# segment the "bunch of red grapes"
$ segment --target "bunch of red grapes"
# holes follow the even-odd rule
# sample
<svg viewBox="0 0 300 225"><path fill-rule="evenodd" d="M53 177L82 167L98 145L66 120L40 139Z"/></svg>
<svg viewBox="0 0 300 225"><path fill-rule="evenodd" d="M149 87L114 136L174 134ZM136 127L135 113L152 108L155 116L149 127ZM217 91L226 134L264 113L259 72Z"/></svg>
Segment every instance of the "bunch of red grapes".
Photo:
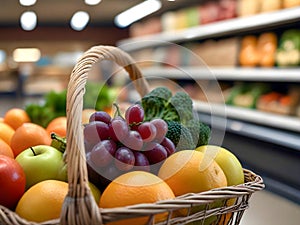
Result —
<svg viewBox="0 0 300 225"><path fill-rule="evenodd" d="M165 136L168 129L167 123L161 119L154 119L148 122L144 121L144 110L138 103L129 107L125 112L125 118L119 115L118 115L113 118L107 113L103 111L98 111L92 114L89 120L89 123L84 126L84 135L87 154L87 160L97 172L107 177L114 177L122 173L132 170L141 170L155 172L154 166L160 163L176 151L175 147L172 141Z"/></svg>

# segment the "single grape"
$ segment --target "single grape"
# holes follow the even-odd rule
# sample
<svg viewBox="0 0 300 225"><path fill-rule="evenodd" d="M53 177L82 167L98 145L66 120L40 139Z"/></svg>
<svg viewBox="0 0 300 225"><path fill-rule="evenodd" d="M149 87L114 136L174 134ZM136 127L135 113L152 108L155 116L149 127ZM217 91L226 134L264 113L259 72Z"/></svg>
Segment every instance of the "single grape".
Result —
<svg viewBox="0 0 300 225"><path fill-rule="evenodd" d="M142 151L148 151L153 149L157 143L155 142L144 142L143 146L141 150Z"/></svg>
<svg viewBox="0 0 300 225"><path fill-rule="evenodd" d="M144 154L138 151L134 151L133 154L134 152L135 160L135 166L134 168L135 170L139 170L148 171L149 173L150 169L149 160L147 158Z"/></svg>
<svg viewBox="0 0 300 225"><path fill-rule="evenodd" d="M148 122L143 122L145 123L140 124L137 129L141 136L144 142L151 142L156 136L156 132L157 134L156 128L152 123Z"/></svg>
<svg viewBox="0 0 300 225"><path fill-rule="evenodd" d="M103 140L95 145L91 151L89 155L91 162L97 167L105 167L113 160L115 152L116 152L117 145L116 144L113 140Z"/></svg>
<svg viewBox="0 0 300 225"><path fill-rule="evenodd" d="M125 120L119 116L115 117L117 118L112 119L110 124L108 125L109 127L109 136L115 141L121 141L126 137L127 137L129 132L129 128Z"/></svg>
<svg viewBox="0 0 300 225"><path fill-rule="evenodd" d="M123 144L127 147L133 150L141 150L143 146L143 140L141 136L137 131L131 130L130 130L127 137L122 141L122 145Z"/></svg>
<svg viewBox="0 0 300 225"><path fill-rule="evenodd" d="M160 144L167 150L168 156L169 156L175 152L176 150L174 143L168 138L166 136Z"/></svg>
<svg viewBox="0 0 300 225"><path fill-rule="evenodd" d="M154 125L156 128L156 132L157 130L155 139L159 144L162 141L166 134L168 130L168 126L166 122L164 120L157 118L158 119L154 119L149 122Z"/></svg>
<svg viewBox="0 0 300 225"><path fill-rule="evenodd" d="M117 149L115 153L115 158L114 163L115 161L115 165L119 170L123 171L127 171L133 168L135 163L135 158L133 153L129 148L125 147L121 147Z"/></svg>
<svg viewBox="0 0 300 225"><path fill-rule="evenodd" d="M144 153L148 159L150 163L151 164L155 164L160 162L167 158L168 154L166 149L161 145L157 143L156 144L152 150L146 151Z"/></svg>
<svg viewBox="0 0 300 225"><path fill-rule="evenodd" d="M103 122L107 124L109 124L111 120L111 117L107 112L103 111L98 111L94 112L91 116L90 115L89 122L95 121L99 121Z"/></svg>
<svg viewBox="0 0 300 225"><path fill-rule="evenodd" d="M93 122L86 124L84 128L84 137L87 142L92 143L98 143L99 141L108 139L109 135L109 127L106 123L99 121L93 121Z"/></svg>
<svg viewBox="0 0 300 225"><path fill-rule="evenodd" d="M140 123L144 120L144 112L143 107L138 104L137 104L130 106L125 112L125 118L128 124L130 125Z"/></svg>

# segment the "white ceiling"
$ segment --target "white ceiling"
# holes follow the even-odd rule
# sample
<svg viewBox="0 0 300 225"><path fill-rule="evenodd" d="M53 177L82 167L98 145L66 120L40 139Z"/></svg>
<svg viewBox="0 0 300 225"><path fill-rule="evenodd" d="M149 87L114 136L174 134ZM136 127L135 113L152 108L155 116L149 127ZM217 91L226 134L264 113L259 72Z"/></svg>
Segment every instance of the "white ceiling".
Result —
<svg viewBox="0 0 300 225"><path fill-rule="evenodd" d="M75 12L79 10L87 11L90 15L91 20L90 23L94 25L113 25L113 19L118 13L143 1L141 0L102 0L102 2L95 6L89 6L84 4L84 0L37 0L36 4L32 6L21 6L18 0L0 0L0 26L18 26L20 15L25 11L30 10L34 11L38 17L38 25L53 26L57 25L62 26L68 26L70 19ZM166 11L179 9L179 8L195 4L204 0L179 0L173 1L161 0L164 6L154 15L158 15Z"/></svg>

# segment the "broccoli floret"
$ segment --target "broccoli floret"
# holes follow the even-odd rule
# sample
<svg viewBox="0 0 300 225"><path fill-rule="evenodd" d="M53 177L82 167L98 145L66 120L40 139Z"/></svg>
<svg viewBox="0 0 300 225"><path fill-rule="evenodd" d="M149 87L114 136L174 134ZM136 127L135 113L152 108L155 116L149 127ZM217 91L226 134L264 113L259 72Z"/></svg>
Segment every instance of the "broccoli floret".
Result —
<svg viewBox="0 0 300 225"><path fill-rule="evenodd" d="M180 117L180 122L185 125L186 125L189 120L193 119L193 102L189 95L187 93L183 92L177 92L176 94L171 97L170 102L173 105L177 112Z"/></svg>
<svg viewBox="0 0 300 225"><path fill-rule="evenodd" d="M144 121L149 121L155 118L168 118L168 120L172 120L179 121L179 117L177 112L175 111L174 110L172 106L170 109L169 101L172 96L171 92L168 88L164 87L157 87L150 92L141 99L141 103L145 113L144 112L145 116Z"/></svg>
<svg viewBox="0 0 300 225"><path fill-rule="evenodd" d="M195 146L198 147L202 145L207 145L209 141L211 134L211 130L209 126L200 121L196 119L192 119L187 123L187 127L190 131L192 135Z"/></svg>
<svg viewBox="0 0 300 225"><path fill-rule="evenodd" d="M164 87L157 87L148 94L142 98L141 103L145 113L145 121L149 121L155 118L160 118L166 121L176 121L184 124L193 118L193 103L189 95L184 92L177 92L173 97L171 92L168 88Z"/></svg>
<svg viewBox="0 0 300 225"><path fill-rule="evenodd" d="M176 147L177 150L186 150L195 149L195 147L192 136L188 128L187 128L183 125L180 123L176 121L166 121L168 125L168 130L166 136L168 138L173 142Z"/></svg>

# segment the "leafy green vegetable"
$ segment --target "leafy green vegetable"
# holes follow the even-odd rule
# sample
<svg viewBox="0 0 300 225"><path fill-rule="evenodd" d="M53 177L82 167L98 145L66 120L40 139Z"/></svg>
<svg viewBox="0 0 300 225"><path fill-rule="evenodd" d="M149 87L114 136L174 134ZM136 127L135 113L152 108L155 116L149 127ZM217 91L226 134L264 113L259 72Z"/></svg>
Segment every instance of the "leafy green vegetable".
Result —
<svg viewBox="0 0 300 225"><path fill-rule="evenodd" d="M41 125L43 127L47 127L47 126L51 120L57 117L66 115L66 90L62 90L64 91L58 92L51 91L44 96L45 101L44 104L42 104L32 103L25 106L25 110L28 114L31 120L31 122Z"/></svg>

